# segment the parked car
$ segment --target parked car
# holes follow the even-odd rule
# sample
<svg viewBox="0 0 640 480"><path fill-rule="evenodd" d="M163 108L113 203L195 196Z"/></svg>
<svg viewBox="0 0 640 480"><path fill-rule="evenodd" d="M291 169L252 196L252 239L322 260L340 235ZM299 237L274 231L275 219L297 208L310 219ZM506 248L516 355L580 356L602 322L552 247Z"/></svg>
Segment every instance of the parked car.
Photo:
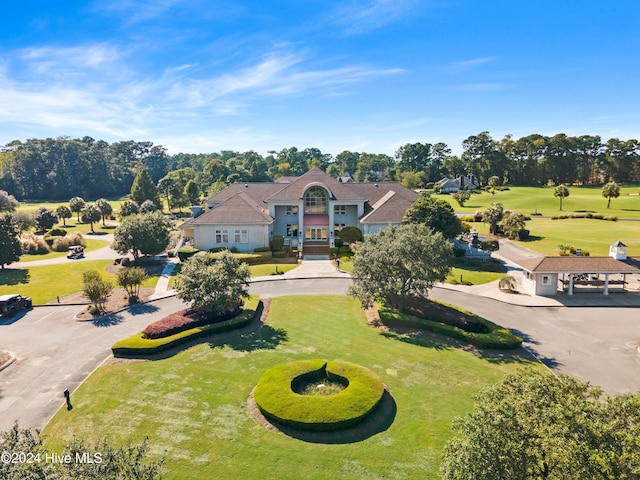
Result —
<svg viewBox="0 0 640 480"><path fill-rule="evenodd" d="M25 308L32 308L32 299L29 297L22 296L18 294L8 294L6 295L0 295L0 316L9 316L11 315L20 309Z"/></svg>

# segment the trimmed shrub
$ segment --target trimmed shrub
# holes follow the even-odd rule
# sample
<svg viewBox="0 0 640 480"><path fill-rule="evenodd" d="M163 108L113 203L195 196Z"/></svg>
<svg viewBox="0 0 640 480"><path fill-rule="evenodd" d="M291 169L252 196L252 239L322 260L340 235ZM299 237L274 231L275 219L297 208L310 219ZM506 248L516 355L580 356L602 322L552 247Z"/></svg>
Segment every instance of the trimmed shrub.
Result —
<svg viewBox="0 0 640 480"><path fill-rule="evenodd" d="M270 252L271 250L271 248L269 247L258 247L254 249L254 253Z"/></svg>
<svg viewBox="0 0 640 480"><path fill-rule="evenodd" d="M271 244L272 247L272 251L277 252L282 251L284 248L284 237L280 235L274 235L272 239Z"/></svg>
<svg viewBox="0 0 640 480"><path fill-rule="evenodd" d="M303 360L274 367L266 371L259 380L254 392L255 401L261 411L269 420L301 430L322 431L337 431L358 424L364 419L378 406L384 395L384 384L374 372L358 365L342 361ZM347 385L345 389L336 394L328 396L301 395L294 392L296 384L310 377L318 378L322 377Z"/></svg>
<svg viewBox="0 0 640 480"><path fill-rule="evenodd" d="M153 355L198 338L203 338L215 334L230 331L244 327L253 322L255 318L259 317L262 311L261 303L258 296L253 295L247 299L239 315L231 319L210 325L201 326L193 328L165 337L153 339L145 339L142 332L115 343L112 347L113 356L144 356Z"/></svg>
<svg viewBox="0 0 640 480"><path fill-rule="evenodd" d="M172 314L147 326L143 331L143 338L149 339L166 337L198 326L209 325L225 321L235 317L240 313L240 304L237 309L221 315L212 315L191 309L186 309Z"/></svg>
<svg viewBox="0 0 640 480"><path fill-rule="evenodd" d="M499 244L498 240L481 240L479 244L481 249L491 252L498 251L499 249Z"/></svg>
<svg viewBox="0 0 640 480"><path fill-rule="evenodd" d="M520 347L522 343L522 339L509 331L509 330L480 317L476 317L489 329L487 333L472 332L466 331L461 328L432 320L423 319L409 314L402 314L396 311L391 310L378 304L379 315L382 323L388 326L405 327L412 327L426 330L460 340L484 349L494 349L503 350L516 349ZM461 309L456 309L469 315L474 315Z"/></svg>
<svg viewBox="0 0 640 480"><path fill-rule="evenodd" d="M285 258L287 254L285 251L274 251L273 254L273 258Z"/></svg>
<svg viewBox="0 0 640 480"><path fill-rule="evenodd" d="M522 229L518 231L518 236L519 240L524 240L528 238L530 234L530 230L526 229Z"/></svg>
<svg viewBox="0 0 640 480"><path fill-rule="evenodd" d="M183 246L185 247L180 247L177 252L179 260L182 262L186 261L189 258L199 252L199 250L191 246Z"/></svg>
<svg viewBox="0 0 640 480"><path fill-rule="evenodd" d="M240 263L245 263L248 265L254 265L262 263L276 256L274 251L273 253L269 251L270 252L252 253L236 253L232 256ZM218 258L220 252L215 253L208 254L213 258ZM285 256L283 251L281 252L283 257Z"/></svg>

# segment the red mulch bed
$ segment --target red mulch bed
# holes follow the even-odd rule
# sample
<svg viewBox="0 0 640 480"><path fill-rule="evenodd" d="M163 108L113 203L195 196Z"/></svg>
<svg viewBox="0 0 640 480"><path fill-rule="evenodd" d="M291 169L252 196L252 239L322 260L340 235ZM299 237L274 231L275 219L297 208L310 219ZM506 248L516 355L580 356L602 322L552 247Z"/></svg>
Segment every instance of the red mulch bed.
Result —
<svg viewBox="0 0 640 480"><path fill-rule="evenodd" d="M182 331L200 326L208 325L221 322L237 316L239 312L239 308L221 315L215 315L190 309L181 310L166 317L147 326L143 332L143 337L149 339L166 337L178 333Z"/></svg>

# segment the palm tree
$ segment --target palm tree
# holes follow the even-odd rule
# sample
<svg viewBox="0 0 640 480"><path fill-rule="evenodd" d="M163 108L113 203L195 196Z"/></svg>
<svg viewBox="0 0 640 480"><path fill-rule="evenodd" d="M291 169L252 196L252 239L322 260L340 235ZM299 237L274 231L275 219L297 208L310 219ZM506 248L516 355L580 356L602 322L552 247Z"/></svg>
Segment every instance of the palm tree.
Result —
<svg viewBox="0 0 640 480"><path fill-rule="evenodd" d="M619 197L620 193L620 188L617 183L612 181L604 185L602 192L602 196L608 198L607 209L610 205L611 198L615 198Z"/></svg>
<svg viewBox="0 0 640 480"><path fill-rule="evenodd" d="M559 184L554 190L554 196L558 198L560 198L560 211L562 211L562 202L564 198L569 196L569 191L565 184Z"/></svg>

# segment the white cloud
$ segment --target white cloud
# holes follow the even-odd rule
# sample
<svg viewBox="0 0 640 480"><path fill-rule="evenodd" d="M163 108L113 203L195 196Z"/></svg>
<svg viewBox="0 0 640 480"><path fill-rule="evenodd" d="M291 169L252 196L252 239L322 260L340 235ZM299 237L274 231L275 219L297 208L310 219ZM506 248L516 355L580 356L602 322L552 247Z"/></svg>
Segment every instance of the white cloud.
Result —
<svg viewBox="0 0 640 480"><path fill-rule="evenodd" d="M344 28L345 35L357 35L367 33L385 26L406 17L419 3L417 0L368 0L364 1L353 2L347 5L343 5L332 15L333 23Z"/></svg>
<svg viewBox="0 0 640 480"><path fill-rule="evenodd" d="M449 73L456 73L470 70L478 66L493 62L496 60L492 57L484 57L456 62L450 65L446 66L443 70Z"/></svg>

